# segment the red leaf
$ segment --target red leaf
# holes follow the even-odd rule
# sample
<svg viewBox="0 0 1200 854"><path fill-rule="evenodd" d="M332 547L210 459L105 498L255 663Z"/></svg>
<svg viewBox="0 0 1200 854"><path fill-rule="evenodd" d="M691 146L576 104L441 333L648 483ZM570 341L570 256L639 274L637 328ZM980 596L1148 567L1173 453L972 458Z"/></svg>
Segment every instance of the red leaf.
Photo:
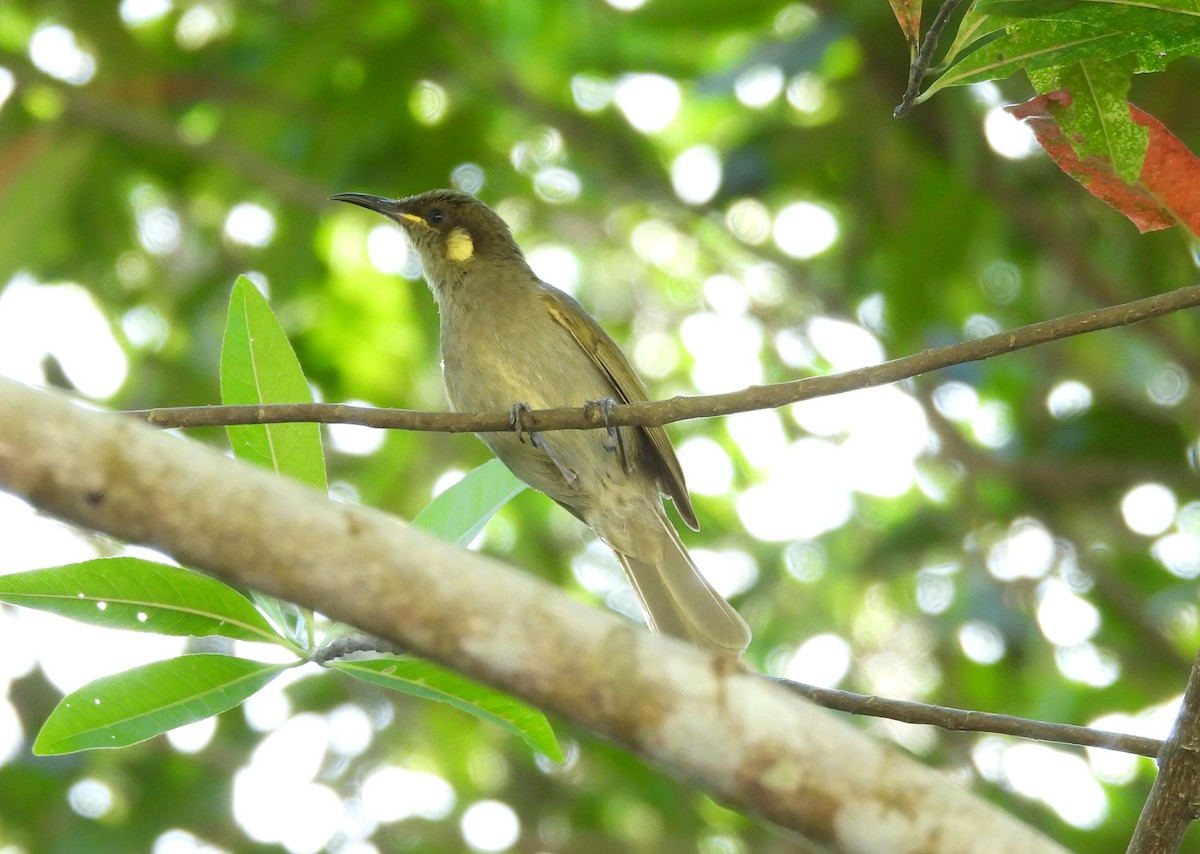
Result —
<svg viewBox="0 0 1200 854"><path fill-rule="evenodd" d="M1138 182L1131 185L1118 178L1107 159L1095 155L1080 161L1051 112L1055 105L1068 106L1071 100L1070 92L1060 90L1035 97L1023 104L1006 107L1008 112L1028 125L1041 145L1059 167L1097 197L1125 215L1143 232L1166 228L1178 223L1200 238L1200 160L1158 120L1130 103L1129 108L1133 121L1149 130L1149 144Z"/></svg>

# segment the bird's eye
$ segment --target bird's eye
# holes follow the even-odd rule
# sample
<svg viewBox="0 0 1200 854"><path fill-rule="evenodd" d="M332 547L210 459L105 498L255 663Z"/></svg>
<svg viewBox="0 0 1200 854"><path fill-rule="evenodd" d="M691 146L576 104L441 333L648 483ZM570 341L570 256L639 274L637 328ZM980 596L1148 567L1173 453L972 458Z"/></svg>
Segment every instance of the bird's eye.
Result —
<svg viewBox="0 0 1200 854"><path fill-rule="evenodd" d="M443 210L439 208L433 208L428 215L428 222L432 225L440 225L445 219L445 214Z"/></svg>

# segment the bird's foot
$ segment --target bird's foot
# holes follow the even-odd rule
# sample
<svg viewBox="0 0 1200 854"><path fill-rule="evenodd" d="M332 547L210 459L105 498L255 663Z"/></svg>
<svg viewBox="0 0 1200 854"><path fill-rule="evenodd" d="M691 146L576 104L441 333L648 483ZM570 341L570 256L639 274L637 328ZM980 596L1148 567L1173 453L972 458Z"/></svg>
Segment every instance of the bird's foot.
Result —
<svg viewBox="0 0 1200 854"><path fill-rule="evenodd" d="M587 401L584 405L585 414L589 415L593 410L598 410L607 431L603 446L607 452L618 452L623 470L626 474L632 473L632 465L625 448L624 439L619 427L611 424L612 410L615 404L614 399L610 397L600 400Z"/></svg>
<svg viewBox="0 0 1200 854"><path fill-rule="evenodd" d="M541 432L528 430L524 425L524 416L532 410L526 403L517 403L510 409L510 424L515 433L516 431L523 442L527 436L531 445L545 452L563 477L567 484L573 489L579 489L580 481L578 474L565 465L553 449Z"/></svg>
<svg viewBox="0 0 1200 854"><path fill-rule="evenodd" d="M528 430L524 425L525 416L532 411L528 404L524 403L517 403L512 405L509 415L510 430L518 434L518 438L523 442L528 436L532 443L533 432Z"/></svg>

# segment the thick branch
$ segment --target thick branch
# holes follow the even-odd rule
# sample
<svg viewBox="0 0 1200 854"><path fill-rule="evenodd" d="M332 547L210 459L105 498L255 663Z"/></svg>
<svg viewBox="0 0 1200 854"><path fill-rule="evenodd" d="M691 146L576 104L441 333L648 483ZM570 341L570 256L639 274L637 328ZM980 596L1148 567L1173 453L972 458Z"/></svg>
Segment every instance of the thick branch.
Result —
<svg viewBox="0 0 1200 854"><path fill-rule="evenodd" d="M654 636L608 613L576 603L560 591L485 557L452 547L375 510L331 501L320 493L123 417L84 409L59 396L0 379L0 485L48 512L128 541L149 544L212 574L313 608L513 693L624 746L735 807L758 814L839 851L1063 852L1061 848L958 786L768 681L676 640Z"/></svg>
<svg viewBox="0 0 1200 854"><path fill-rule="evenodd" d="M982 338L925 351L861 369L715 395L673 398L669 400L617 405L611 411L610 423L621 425L660 425L688 419L722 416L745 411L780 407L798 401L893 383L946 367L977 361L1081 334L1128 325L1200 305L1200 284L1115 306L1069 315ZM509 413L457 413L390 410L334 404L275 404L258 406L213 406L145 410L132 413L159 427L191 427L293 422L347 423L380 428L438 432L490 432L511 430ZM599 408L565 407L528 412L521 420L528 430L583 429L605 426Z"/></svg>
<svg viewBox="0 0 1200 854"><path fill-rule="evenodd" d="M1200 656L1193 665L1175 726L1159 758L1159 771L1143 809L1127 850L1128 854L1172 854L1177 851L1191 823L1200 817Z"/></svg>

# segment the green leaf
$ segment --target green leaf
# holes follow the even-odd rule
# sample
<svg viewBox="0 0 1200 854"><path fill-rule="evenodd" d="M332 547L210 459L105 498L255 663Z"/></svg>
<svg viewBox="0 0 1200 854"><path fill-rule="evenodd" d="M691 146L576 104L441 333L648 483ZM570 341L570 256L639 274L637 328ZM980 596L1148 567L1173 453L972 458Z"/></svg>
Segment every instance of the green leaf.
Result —
<svg viewBox="0 0 1200 854"><path fill-rule="evenodd" d="M1114 37L1091 28L1074 26L1053 30L1045 27L1032 26L1028 27L1011 27L997 38L993 33L981 41L987 42L976 49L969 47L962 58L925 90L917 100L922 102L943 88L966 85L991 80L1007 78L1018 71L1062 65L1088 57L1103 56L1107 45Z"/></svg>
<svg viewBox="0 0 1200 854"><path fill-rule="evenodd" d="M562 752L547 719L540 711L519 701L429 662L411 658L385 657L371 659L335 661L328 666L363 681L421 698L447 703L480 719L496 724L521 738L532 748L558 762L562 761Z"/></svg>
<svg viewBox="0 0 1200 854"><path fill-rule="evenodd" d="M52 712L35 740L33 752L39 755L54 755L89 749L123 747L139 742L172 729L228 710L246 699L292 665L272 665L224 655L194 654L157 662L97 680L66 696Z"/></svg>
<svg viewBox="0 0 1200 854"><path fill-rule="evenodd" d="M293 349L266 301L250 281L243 276L236 281L232 292L220 360L221 398L225 405L312 402L313 398ZM324 457L318 425L310 423L230 426L227 430L232 448L237 456L325 491L327 487Z"/></svg>
<svg viewBox="0 0 1200 854"><path fill-rule="evenodd" d="M181 636L204 636L217 635L237 639L278 643L280 639L260 613L239 592L210 577L186 569L132 557L114 557L0 576L0 602L47 611L95 625Z"/></svg>
<svg viewBox="0 0 1200 854"><path fill-rule="evenodd" d="M306 652L312 649L312 611L255 591L251 591L251 596L256 606L267 619L274 629L295 646Z"/></svg>
<svg viewBox="0 0 1200 854"><path fill-rule="evenodd" d="M1081 161L1095 155L1111 165L1118 176L1129 185L1135 183L1140 175L1149 140L1149 130L1134 122L1130 112L1127 98L1133 61L1128 57L1126 62L1103 62L1087 60L1046 70L1029 70L1029 77L1040 95L1063 88L1071 93L1070 107L1052 110L1059 126Z"/></svg>
<svg viewBox="0 0 1200 854"><path fill-rule="evenodd" d="M1193 0L1160 0L1156 3L1058 2L1051 0L987 0L974 6L965 18L950 54L950 68L917 99L924 100L940 89L1007 77L1019 70L1044 69L1090 60L1105 62L1122 61L1122 66L1136 73L1160 70L1173 60L1200 51L1200 5ZM993 31L1002 24L1004 33L997 38ZM986 19L987 27L978 27Z"/></svg>
<svg viewBox="0 0 1200 854"><path fill-rule="evenodd" d="M441 493L412 520L413 524L445 540L466 547L501 507L527 487L499 460L493 459L474 469L459 481Z"/></svg>

